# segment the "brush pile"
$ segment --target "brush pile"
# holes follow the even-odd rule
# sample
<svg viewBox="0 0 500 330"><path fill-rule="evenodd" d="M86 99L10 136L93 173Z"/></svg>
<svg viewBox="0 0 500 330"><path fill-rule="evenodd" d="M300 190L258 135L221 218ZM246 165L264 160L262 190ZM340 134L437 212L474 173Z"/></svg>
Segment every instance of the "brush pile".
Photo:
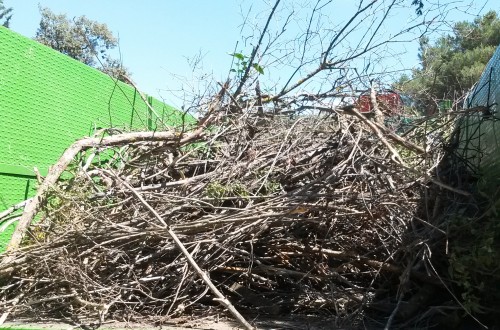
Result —
<svg viewBox="0 0 500 330"><path fill-rule="evenodd" d="M393 313L405 293L405 301L411 297L414 288L439 282L416 261L425 259L425 235L434 228L418 215L429 169L439 160L429 154L424 157L396 144L392 147L403 155L404 164L395 160L391 151L364 122L355 117L332 113L292 119L284 116L273 117L252 115L229 116L185 144L178 138L162 141L131 142L118 146L92 148L80 153L67 170L71 175L52 187L42 208L40 219L30 230L21 248L10 253L10 262L0 270L0 307L10 313L9 318L63 319L82 325L110 320L161 322L180 315L207 315L221 310L207 285L192 268L168 232L173 231L198 265L208 274L211 281L240 312L275 316L294 313L336 316L339 324L361 320L371 309L383 314L383 323Z"/></svg>

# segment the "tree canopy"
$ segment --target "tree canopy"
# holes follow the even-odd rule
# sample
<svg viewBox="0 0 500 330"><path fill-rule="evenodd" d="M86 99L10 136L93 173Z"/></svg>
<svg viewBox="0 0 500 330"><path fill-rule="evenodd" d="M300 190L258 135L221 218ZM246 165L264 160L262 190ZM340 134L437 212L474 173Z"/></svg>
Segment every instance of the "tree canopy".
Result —
<svg viewBox="0 0 500 330"><path fill-rule="evenodd" d="M12 7L6 8L3 2L3 0L0 0L0 24L3 26L8 28L10 23L10 19L12 18L12 11L13 11Z"/></svg>
<svg viewBox="0 0 500 330"><path fill-rule="evenodd" d="M419 58L421 67L414 70L411 77L403 76L398 83L398 87L407 92L429 99L455 99L464 95L480 77L486 65L500 42L500 20L496 11L490 11L483 16L477 18L472 22L463 21L455 24L451 34L440 37L432 44L427 36L420 38Z"/></svg>
<svg viewBox="0 0 500 330"><path fill-rule="evenodd" d="M109 55L108 51L117 47L118 43L117 39L108 28L106 24L101 23L91 20L84 16L77 17L71 20L64 14L56 14L47 8L40 8L41 18L40 24L35 37L37 41L73 58L87 65L94 67L119 79L123 76L129 76L127 69L122 66L120 62Z"/></svg>

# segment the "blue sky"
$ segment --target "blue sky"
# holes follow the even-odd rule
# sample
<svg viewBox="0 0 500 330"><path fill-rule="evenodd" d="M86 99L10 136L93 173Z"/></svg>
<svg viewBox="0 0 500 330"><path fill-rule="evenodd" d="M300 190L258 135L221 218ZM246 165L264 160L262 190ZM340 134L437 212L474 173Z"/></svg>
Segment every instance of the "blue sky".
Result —
<svg viewBox="0 0 500 330"><path fill-rule="evenodd" d="M176 77L186 77L188 81L193 78L193 73L186 59L195 57L198 53L203 55L203 71L213 73L215 78L222 81L230 68L231 57L227 54L233 52L237 41L244 45L240 28L244 19L242 15L251 7L254 14L262 10L261 19L266 17L265 9L270 7L263 1L235 0L211 0L170 1L88 0L83 1L57 0L4 0L5 6L14 8L14 15L11 22L11 29L30 38L35 35L40 19L38 5L49 8L56 13L65 13L70 17L85 15L89 18L106 24L120 40L120 51L123 63L132 73L132 78L142 90L151 95L165 99L169 103L180 106L169 90L179 90L181 83ZM473 7L463 7L463 0L455 1L449 0L451 8L456 4L457 9L448 16L450 21L459 20L472 20L475 14L482 14L490 9L499 10L500 6L497 0L484 0L468 1L473 3ZM399 45L398 59L394 59L393 66L409 67L417 65L417 43ZM342 0L331 15L338 17L350 17L349 1ZM406 16L392 17L397 29L398 19L405 20ZM295 22L298 27L302 22Z"/></svg>

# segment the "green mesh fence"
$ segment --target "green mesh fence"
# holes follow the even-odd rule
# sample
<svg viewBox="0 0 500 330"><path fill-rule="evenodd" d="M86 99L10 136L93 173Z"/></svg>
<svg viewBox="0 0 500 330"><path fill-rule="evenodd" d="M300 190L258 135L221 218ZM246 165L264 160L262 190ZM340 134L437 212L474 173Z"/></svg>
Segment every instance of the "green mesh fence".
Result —
<svg viewBox="0 0 500 330"><path fill-rule="evenodd" d="M489 196L498 195L500 183L500 115L499 111L500 97L500 46L499 46L488 63L481 77L469 94L465 102L464 108L474 108L481 107L481 109L470 114L462 118L458 129L460 134L459 138L460 142L457 153L468 166L477 172L480 178L480 187L483 193Z"/></svg>
<svg viewBox="0 0 500 330"><path fill-rule="evenodd" d="M47 172L49 166L56 162L64 150L77 139L91 135L99 128L114 128L126 130L147 130L160 129L159 120L148 108L134 88L124 83L116 81L100 72L37 42L0 26L0 212L25 199L34 194L35 184L33 168L37 167L44 176ZM173 108L151 97L147 97L165 124L174 126L182 124L183 118L182 114ZM14 228L14 223L5 229L5 221L0 226L4 231L0 233L0 252L4 251Z"/></svg>

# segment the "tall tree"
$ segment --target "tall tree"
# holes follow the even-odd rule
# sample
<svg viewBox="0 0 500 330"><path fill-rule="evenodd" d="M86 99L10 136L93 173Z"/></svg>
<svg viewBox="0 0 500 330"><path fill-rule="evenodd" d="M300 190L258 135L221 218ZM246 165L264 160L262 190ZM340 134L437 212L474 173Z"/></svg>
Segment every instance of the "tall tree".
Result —
<svg viewBox="0 0 500 330"><path fill-rule="evenodd" d="M441 37L432 44L427 37L420 38L419 58L421 67L413 71L412 79L407 76L402 77L398 84L400 88L407 92L429 99L453 99L464 95L477 81L496 48L500 43L500 20L496 12L491 11L471 22L460 22L455 24L451 34Z"/></svg>
<svg viewBox="0 0 500 330"><path fill-rule="evenodd" d="M12 11L13 11L12 7L6 8L3 2L3 0L0 0L0 24L3 26L8 28L10 23L10 19L12 18Z"/></svg>
<svg viewBox="0 0 500 330"><path fill-rule="evenodd" d="M71 20L64 14L56 14L47 8L40 8L41 18L40 25L37 31L35 39L39 42L52 48L81 62L107 73L120 80L123 75L129 76L128 70L121 65L119 61L109 56L108 51L117 47L118 41L113 35L106 25L89 19L84 16L77 17Z"/></svg>

